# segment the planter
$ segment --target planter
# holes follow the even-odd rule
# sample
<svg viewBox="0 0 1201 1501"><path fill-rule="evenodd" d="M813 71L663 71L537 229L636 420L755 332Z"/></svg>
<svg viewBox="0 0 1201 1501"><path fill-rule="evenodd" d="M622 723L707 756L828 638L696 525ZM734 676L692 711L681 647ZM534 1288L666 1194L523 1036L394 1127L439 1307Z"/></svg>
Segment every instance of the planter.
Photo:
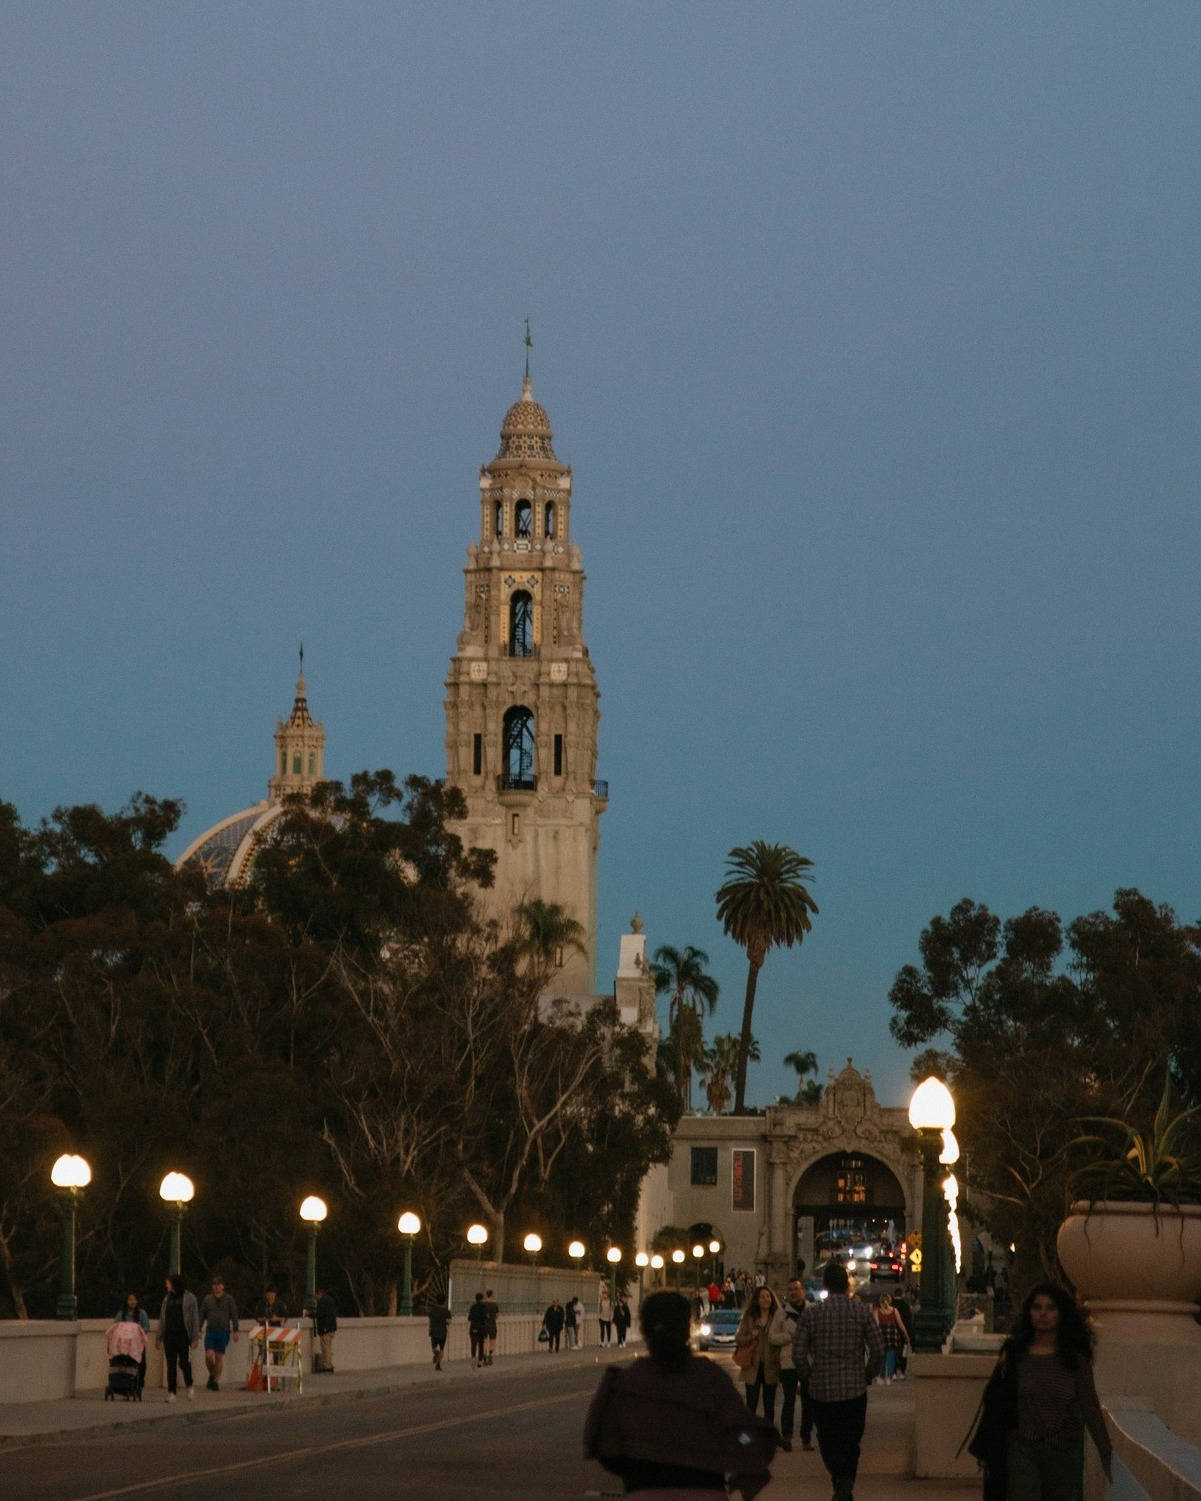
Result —
<svg viewBox="0 0 1201 1501"><path fill-rule="evenodd" d="M1141 1202L1101 1201L1092 1204L1082 1201L1073 1204L1058 1233L1057 1248L1061 1264L1092 1311L1149 1315L1193 1315L1201 1289L1201 1205L1186 1204L1179 1209Z"/></svg>

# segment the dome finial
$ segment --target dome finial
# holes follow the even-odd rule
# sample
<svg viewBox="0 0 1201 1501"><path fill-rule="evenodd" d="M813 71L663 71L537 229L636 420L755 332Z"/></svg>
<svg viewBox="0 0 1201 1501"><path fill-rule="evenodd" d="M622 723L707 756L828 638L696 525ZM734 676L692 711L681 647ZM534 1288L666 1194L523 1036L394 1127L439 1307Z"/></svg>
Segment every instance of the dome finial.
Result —
<svg viewBox="0 0 1201 1501"><path fill-rule="evenodd" d="M526 316L524 343L526 351L522 397L523 400L531 400L530 357L529 351L533 348L529 320Z"/></svg>

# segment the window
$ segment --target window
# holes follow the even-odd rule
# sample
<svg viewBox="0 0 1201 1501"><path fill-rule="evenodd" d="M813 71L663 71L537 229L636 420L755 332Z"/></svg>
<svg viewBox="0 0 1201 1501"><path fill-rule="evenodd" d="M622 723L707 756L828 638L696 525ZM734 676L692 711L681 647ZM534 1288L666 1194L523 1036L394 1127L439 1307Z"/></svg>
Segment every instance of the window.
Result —
<svg viewBox="0 0 1201 1501"><path fill-rule="evenodd" d="M520 821L520 815L514 811L511 816L511 835L516 838L519 834Z"/></svg>
<svg viewBox="0 0 1201 1501"><path fill-rule="evenodd" d="M532 790L536 788L534 715L526 706L512 706L506 713L503 722L502 785L509 788Z"/></svg>
<svg viewBox="0 0 1201 1501"><path fill-rule="evenodd" d="M309 775L316 775L316 754L313 750L308 753L308 771Z"/></svg>
<svg viewBox="0 0 1201 1501"><path fill-rule="evenodd" d="M856 1157L844 1157L839 1162L836 1179L836 1202L840 1204L865 1204L867 1200L867 1176L863 1159Z"/></svg>
<svg viewBox="0 0 1201 1501"><path fill-rule="evenodd" d="M515 514L515 534L518 539L530 539L532 532L532 506L528 500L522 500L517 503Z"/></svg>
<svg viewBox="0 0 1201 1501"><path fill-rule="evenodd" d="M495 502L495 535L499 538L503 536L503 523L504 513L503 502L499 500Z"/></svg>
<svg viewBox="0 0 1201 1501"><path fill-rule="evenodd" d="M718 1149L714 1147L691 1147L691 1186L717 1186L717 1163Z"/></svg>
<svg viewBox="0 0 1201 1501"><path fill-rule="evenodd" d="M533 653L533 620L532 597L526 590L514 592L510 600L510 611L509 654L515 657L530 657Z"/></svg>
<svg viewBox="0 0 1201 1501"><path fill-rule="evenodd" d="M280 774L284 776L287 772L287 754L286 750L281 750L280 757Z"/></svg>
<svg viewBox="0 0 1201 1501"><path fill-rule="evenodd" d="M553 760L554 776L563 776L563 737L562 733L555 733L553 747Z"/></svg>
<svg viewBox="0 0 1201 1501"><path fill-rule="evenodd" d="M553 502L547 502L545 505L544 516L544 534L546 538L550 539L555 537L556 517L555 506Z"/></svg>
<svg viewBox="0 0 1201 1501"><path fill-rule="evenodd" d="M477 732L473 736L473 774L479 776L482 772L483 735Z"/></svg>
<svg viewBox="0 0 1201 1501"><path fill-rule="evenodd" d="M292 769L294 774L300 774L302 770L302 760L300 752L296 752L293 756L293 762Z"/></svg>

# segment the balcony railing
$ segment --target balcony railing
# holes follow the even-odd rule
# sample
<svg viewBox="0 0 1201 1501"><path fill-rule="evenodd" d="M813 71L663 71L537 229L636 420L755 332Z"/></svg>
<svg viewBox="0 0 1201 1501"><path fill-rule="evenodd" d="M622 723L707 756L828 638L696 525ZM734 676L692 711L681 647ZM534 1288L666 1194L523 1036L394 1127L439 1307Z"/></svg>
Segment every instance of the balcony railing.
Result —
<svg viewBox="0 0 1201 1501"><path fill-rule="evenodd" d="M592 784L592 791L595 798L607 800L609 795L608 782L605 780L595 780Z"/></svg>
<svg viewBox="0 0 1201 1501"><path fill-rule="evenodd" d="M537 787L537 776L532 773L521 773L501 772L496 779L499 791L535 791Z"/></svg>

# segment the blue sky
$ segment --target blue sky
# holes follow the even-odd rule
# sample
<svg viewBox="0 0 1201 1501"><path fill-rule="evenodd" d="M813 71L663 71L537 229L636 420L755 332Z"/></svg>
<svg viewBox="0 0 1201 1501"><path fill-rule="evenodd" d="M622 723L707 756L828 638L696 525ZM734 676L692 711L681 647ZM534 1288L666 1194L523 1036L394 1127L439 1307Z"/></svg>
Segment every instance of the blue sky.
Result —
<svg viewBox="0 0 1201 1501"><path fill-rule="evenodd" d="M311 704L327 725L327 770L444 771L442 685L462 615L465 548L479 526L477 474L520 387L523 319L532 319L534 387L575 476L573 527L589 573L584 624L603 696L599 774L611 783L601 849L601 974L635 908L656 943L707 948L723 991L715 1029L737 1029L745 967L713 917L727 850L756 838L789 843L814 860L820 916L801 949L770 955L760 982L750 1099L765 1103L787 1084L784 1053L813 1047L824 1071L853 1053L890 1104L905 1097L906 1060L888 1040L887 988L929 919L967 894L1007 916L1036 903L1074 917L1130 884L1195 920L1198 898L1199 463L1201 12L1194 4L580 4L145 4L10 5L0 66L0 300L4 324L0 434L0 793L33 822L61 802L120 806L136 788L187 801L178 850L215 819L262 797L303 638Z"/></svg>

